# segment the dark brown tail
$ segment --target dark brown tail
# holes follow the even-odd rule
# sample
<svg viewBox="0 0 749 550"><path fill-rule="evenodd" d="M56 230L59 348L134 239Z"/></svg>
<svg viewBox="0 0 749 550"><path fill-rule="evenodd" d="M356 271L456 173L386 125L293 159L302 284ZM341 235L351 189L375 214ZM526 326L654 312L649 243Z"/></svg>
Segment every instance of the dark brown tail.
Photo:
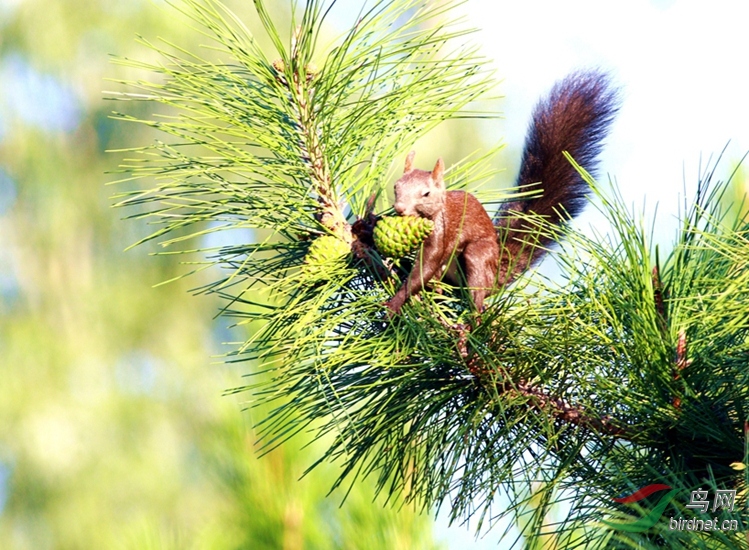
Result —
<svg viewBox="0 0 749 550"><path fill-rule="evenodd" d="M526 140L517 184L525 191L533 190L534 186L544 191L540 196L507 204L495 217L501 250L498 280L498 285L505 285L540 258L554 239L538 232L537 227L527 215L536 213L557 226L579 214L585 206L588 186L563 154L565 150L589 173L594 174L598 163L597 159L619 105L618 91L612 87L608 75L593 71L573 73L555 85L547 98L540 101L535 109Z"/></svg>

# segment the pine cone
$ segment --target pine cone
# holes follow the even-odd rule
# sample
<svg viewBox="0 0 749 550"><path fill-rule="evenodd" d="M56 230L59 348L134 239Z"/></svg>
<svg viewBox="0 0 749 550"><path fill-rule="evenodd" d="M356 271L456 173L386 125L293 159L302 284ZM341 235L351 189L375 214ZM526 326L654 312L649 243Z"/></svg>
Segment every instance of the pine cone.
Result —
<svg viewBox="0 0 749 550"><path fill-rule="evenodd" d="M417 247L426 239L433 229L433 222L429 219L413 216L393 216L381 218L375 226L373 235L375 246L382 254L394 258L399 258L404 256L410 251Z"/></svg>
<svg viewBox="0 0 749 550"><path fill-rule="evenodd" d="M336 237L329 235L324 235L314 240L311 244L305 257L306 269L310 272L320 274L324 272L323 267L329 264L342 261L351 251L350 246L342 240Z"/></svg>

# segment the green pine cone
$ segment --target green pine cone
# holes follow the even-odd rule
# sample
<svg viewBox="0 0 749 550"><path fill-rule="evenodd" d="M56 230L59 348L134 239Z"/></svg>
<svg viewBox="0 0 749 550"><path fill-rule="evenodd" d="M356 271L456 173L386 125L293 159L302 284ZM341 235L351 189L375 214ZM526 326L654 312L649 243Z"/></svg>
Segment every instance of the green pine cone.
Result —
<svg viewBox="0 0 749 550"><path fill-rule="evenodd" d="M311 244L305 257L306 266L309 271L316 272L320 271L323 266L340 261L346 257L350 252L350 246L342 240L336 237L329 235L324 235L314 240Z"/></svg>
<svg viewBox="0 0 749 550"><path fill-rule="evenodd" d="M381 218L375 226L373 236L376 248L383 254L389 257L398 258L405 256L408 252L419 246L428 236L431 232L434 224L430 219L413 216L393 216Z"/></svg>

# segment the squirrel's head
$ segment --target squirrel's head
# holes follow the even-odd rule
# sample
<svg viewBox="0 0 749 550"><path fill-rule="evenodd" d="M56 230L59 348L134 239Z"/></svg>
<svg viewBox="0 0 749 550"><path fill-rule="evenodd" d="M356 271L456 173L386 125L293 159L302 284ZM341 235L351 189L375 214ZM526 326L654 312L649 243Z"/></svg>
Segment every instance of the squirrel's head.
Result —
<svg viewBox="0 0 749 550"><path fill-rule="evenodd" d="M415 151L411 151L407 157L403 176L395 183L395 200L394 209L399 215L410 216L415 216L432 219L443 209L445 204L444 163L442 159L438 159L434 168L431 172L412 168Z"/></svg>

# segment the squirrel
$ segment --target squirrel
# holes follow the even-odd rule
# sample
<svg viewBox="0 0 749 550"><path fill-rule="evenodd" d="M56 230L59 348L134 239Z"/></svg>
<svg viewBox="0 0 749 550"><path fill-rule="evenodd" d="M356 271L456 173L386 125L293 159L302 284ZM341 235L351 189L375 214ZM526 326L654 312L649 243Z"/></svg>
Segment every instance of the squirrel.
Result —
<svg viewBox="0 0 749 550"><path fill-rule="evenodd" d="M397 314L410 296L418 294L427 282L444 277L452 282L458 282L457 267L461 267L476 310L483 313L485 297L507 284L542 257L554 239L541 232L528 214L539 214L552 224L561 225L581 212L585 205L588 185L562 153L567 152L589 173L594 174L598 164L597 158L619 107L618 91L611 86L608 74L596 71L573 73L555 84L547 98L541 100L535 108L526 138L517 184L523 191L541 187L543 193L506 204L492 219L477 198L464 191L446 191L443 176L445 163L439 158L432 172L413 168L414 150L408 154L403 175L395 184L395 211L400 215L428 218L434 222L434 229L424 242L410 274L394 296L385 303L390 315Z"/></svg>

